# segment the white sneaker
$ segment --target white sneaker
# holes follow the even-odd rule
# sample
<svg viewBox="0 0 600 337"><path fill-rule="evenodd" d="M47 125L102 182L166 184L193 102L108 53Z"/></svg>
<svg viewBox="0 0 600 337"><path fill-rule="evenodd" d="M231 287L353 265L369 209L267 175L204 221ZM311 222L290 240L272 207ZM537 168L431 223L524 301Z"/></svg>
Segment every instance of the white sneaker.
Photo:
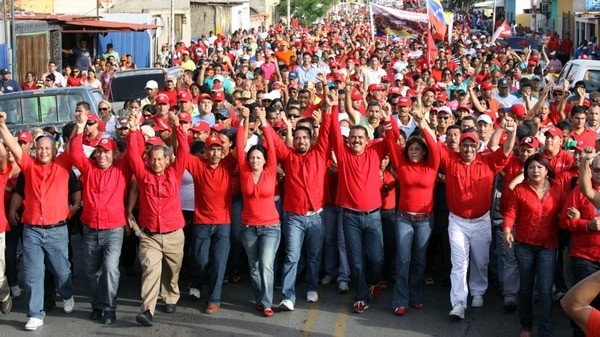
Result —
<svg viewBox="0 0 600 337"><path fill-rule="evenodd" d="M330 275L326 275L321 279L320 283L323 285L326 285L331 283L333 281L333 277L329 276Z"/></svg>
<svg viewBox="0 0 600 337"><path fill-rule="evenodd" d="M451 310L449 314L450 318L457 320L460 319L464 319L465 313L465 308L461 303L454 305L453 309Z"/></svg>
<svg viewBox="0 0 600 337"><path fill-rule="evenodd" d="M190 296L191 296L195 299L200 299L201 297L201 293L199 289L191 287L190 289L189 287L189 292Z"/></svg>
<svg viewBox="0 0 600 337"><path fill-rule="evenodd" d="M472 307L482 307L484 306L484 302L483 297L482 295L474 295L472 301Z"/></svg>
<svg viewBox="0 0 600 337"><path fill-rule="evenodd" d="M317 291L310 291L308 292L307 293L307 302L310 303L318 302L319 298Z"/></svg>
<svg viewBox="0 0 600 337"><path fill-rule="evenodd" d="M30 317L26 324L25 325L25 330L29 331L33 331L37 329L39 327L43 325L43 320L38 318Z"/></svg>
<svg viewBox="0 0 600 337"><path fill-rule="evenodd" d="M10 287L11 296L14 298L18 297L20 296L22 291L20 287L17 285Z"/></svg>
<svg viewBox="0 0 600 337"><path fill-rule="evenodd" d="M73 295L71 298L63 300L63 308L65 313L69 314L73 312L75 308L75 303Z"/></svg>
<svg viewBox="0 0 600 337"><path fill-rule="evenodd" d="M287 299L285 299L281 301L279 305L279 308L284 311L294 311L294 304L291 300Z"/></svg>

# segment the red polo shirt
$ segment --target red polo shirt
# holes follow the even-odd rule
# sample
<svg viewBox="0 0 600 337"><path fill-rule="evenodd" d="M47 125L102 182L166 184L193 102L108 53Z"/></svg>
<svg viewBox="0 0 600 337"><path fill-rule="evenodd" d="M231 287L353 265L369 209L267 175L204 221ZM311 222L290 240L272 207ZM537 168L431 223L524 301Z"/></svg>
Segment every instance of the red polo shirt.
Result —
<svg viewBox="0 0 600 337"><path fill-rule="evenodd" d="M585 126L583 131L579 134L575 132L576 131L571 132L571 138L575 141L581 141L579 140L587 141L591 141L592 145L595 141L597 136L597 133L587 126Z"/></svg>
<svg viewBox="0 0 600 337"><path fill-rule="evenodd" d="M164 233L174 231L183 228L185 223L181 209L181 205L179 193L184 171L186 166L186 159L189 152L189 146L186 140L186 136L182 128L178 126L176 133L178 143L175 161L160 175L156 174L143 162L138 143L143 136L140 131L131 131L128 138L129 159L138 184L139 194L139 206L140 212L139 225L153 233Z"/></svg>
<svg viewBox="0 0 600 337"><path fill-rule="evenodd" d="M505 213L502 227L511 229L516 225L516 231L515 240L521 242L536 246L541 246L545 248L558 248L558 240L559 216L565 198L561 187L552 181L552 186L546 195L540 200L536 193L526 180L516 186L508 202L507 209Z"/></svg>
<svg viewBox="0 0 600 337"><path fill-rule="evenodd" d="M398 211L404 212L425 213L431 213L433 210L433 193L440 163L440 151L433 137L426 130L422 133L427 145L428 159L414 163L404 158L402 147L396 143L394 135L394 130L386 130L386 141L390 150L390 157L393 164L396 169L400 188L400 196L398 206Z"/></svg>
<svg viewBox="0 0 600 337"><path fill-rule="evenodd" d="M499 210L502 215L505 212L510 195L512 191L509 187L510 183L520 174L523 172L524 163L516 156L511 156L503 170L504 174L502 190L500 201L500 206Z"/></svg>
<svg viewBox="0 0 600 337"><path fill-rule="evenodd" d="M445 170L446 176L446 197L449 210L453 213L465 219L472 219L481 217L491 209L491 203L493 182L495 175L504 168L510 156L506 156L501 148L491 153L483 155L477 154L476 159L469 164L465 163L459 154L454 152L444 145L440 143L441 165Z"/></svg>
<svg viewBox="0 0 600 337"><path fill-rule="evenodd" d="M86 157L83 149L82 138L82 134L76 134L69 143L69 152L72 162L81 172L82 194L82 198L84 206L81 217L81 222L90 228L103 230L123 227L126 223L126 218L125 203L128 183L131 179L132 174L129 161L126 157L116 160L110 168L104 170L97 166L96 162Z"/></svg>
<svg viewBox="0 0 600 337"><path fill-rule="evenodd" d="M584 259L595 262L600 262L600 232L594 231L588 231L588 222L594 218L598 217L596 208L581 192L578 186L569 193L562 210L560 221L560 227L571 232L571 243L570 256ZM578 209L581 216L577 219L568 218L567 214L567 210L572 207Z"/></svg>
<svg viewBox="0 0 600 337"><path fill-rule="evenodd" d="M283 203L283 209L287 212L303 215L311 211L316 211L322 208L324 204L324 184L326 172L326 165L327 153L329 147L331 115L326 113L323 117L321 132L318 137L317 143L311 147L307 153L301 154L294 149L286 146L278 135L277 136L272 128L264 128L264 134L265 138L269 138L269 142L274 144L276 155L279 163L282 165L283 171L287 173L284 182L284 189L285 193Z"/></svg>
<svg viewBox="0 0 600 337"><path fill-rule="evenodd" d="M573 153L560 149L556 156L551 157L547 150L541 153L550 161L550 164L554 171L555 176L556 175L565 170L571 167L574 163Z"/></svg>
<svg viewBox="0 0 600 337"><path fill-rule="evenodd" d="M212 168L206 159L191 155L188 157L187 168L193 178L194 184L194 224L205 224L209 225L226 224L231 224L231 207L232 201L231 180L233 172L236 167L236 162L231 153L222 159L216 168Z"/></svg>
<svg viewBox="0 0 600 337"><path fill-rule="evenodd" d="M68 185L70 172L72 164L69 157L66 153L62 153L55 158L50 164L46 165L41 164L38 160L27 154L23 154L21 161L18 163L25 177L25 188L24 211L22 218L23 223L31 225L50 225L59 223L64 221L69 217Z"/></svg>
<svg viewBox="0 0 600 337"><path fill-rule="evenodd" d="M253 173L246 159L246 154L244 151L244 133L240 127L236 135L236 145L237 157L240 174L240 185L244 203L241 217L243 225L252 226L262 226L278 224L280 223L279 215L274 202L277 178L277 163L275 151L273 144L267 138L265 145L267 152L265 167L261 173L257 183L254 182ZM263 132L267 132L266 128L271 128L266 124L263 128Z"/></svg>
<svg viewBox="0 0 600 337"><path fill-rule="evenodd" d="M338 161L338 184L336 200L339 206L359 211L369 211L380 208L382 204L380 190L379 171L381 160L386 156L388 151L386 142L382 141L372 142L367 145L364 152L359 155L354 154L344 143L338 119L338 108L334 105L332 116L332 139L333 149Z"/></svg>

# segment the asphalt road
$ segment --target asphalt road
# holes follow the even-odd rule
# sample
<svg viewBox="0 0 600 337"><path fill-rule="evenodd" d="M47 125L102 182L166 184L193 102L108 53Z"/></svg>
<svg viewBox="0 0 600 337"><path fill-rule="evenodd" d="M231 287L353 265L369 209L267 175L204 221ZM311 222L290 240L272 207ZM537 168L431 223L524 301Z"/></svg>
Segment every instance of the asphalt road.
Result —
<svg viewBox="0 0 600 337"><path fill-rule="evenodd" d="M122 274L118 299L117 322L108 326L88 319L91 308L86 296L87 282L78 262L77 245L81 241L74 239L76 271L74 275L76 311L68 315L63 313L60 298L55 309L48 313L43 326L33 332L26 332L23 328L26 321L26 300L24 295L14 299L13 311L7 315L0 315L1 335L5 337L30 335L43 336L226 336L373 336L381 337L392 336L420 337L427 336L456 337L460 336L485 337L519 336L518 313L503 313L502 300L497 289L490 289L485 297L485 306L481 308L468 308L465 320L452 322L447 316L451 308L449 302L449 288L438 284L425 287L424 308L419 311L412 309L403 317L394 316L391 309L391 287L384 291L380 299L371 303L370 308L361 316L350 312L354 294L339 295L335 285L320 286L320 302L310 304L306 303L302 285L298 284L296 309L292 312L276 312L274 316L267 318L254 309L248 276L244 275L240 284L226 284L223 289L223 302L219 313L208 315L203 313L205 296L199 301L192 300L184 289L175 314L162 313L162 306L158 304L152 327L142 327L135 322L135 317L139 312L139 299L140 277ZM571 336L571 331L568 320L556 302L554 312L554 336ZM277 304L280 299L280 289L276 287L274 300Z"/></svg>

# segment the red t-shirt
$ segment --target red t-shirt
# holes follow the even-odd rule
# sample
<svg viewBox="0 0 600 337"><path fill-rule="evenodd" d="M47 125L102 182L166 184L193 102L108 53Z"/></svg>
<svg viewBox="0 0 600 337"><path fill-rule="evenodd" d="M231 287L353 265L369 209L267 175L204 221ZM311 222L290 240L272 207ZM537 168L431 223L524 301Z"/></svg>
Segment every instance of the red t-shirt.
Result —
<svg viewBox="0 0 600 337"><path fill-rule="evenodd" d="M550 154L546 151L541 152L550 162L550 164L554 171L555 176L561 172L570 168L574 164L574 160L572 152L565 151L561 149L556 156L550 158Z"/></svg>
<svg viewBox="0 0 600 337"><path fill-rule="evenodd" d="M597 212L596 208L581 192L578 186L570 192L567 197L561 215L560 227L571 232L571 243L570 256L585 259L594 262L600 262L600 232L592 231L588 231L588 223L597 216ZM572 207L576 208L580 213L580 217L576 219L567 217L567 210Z"/></svg>

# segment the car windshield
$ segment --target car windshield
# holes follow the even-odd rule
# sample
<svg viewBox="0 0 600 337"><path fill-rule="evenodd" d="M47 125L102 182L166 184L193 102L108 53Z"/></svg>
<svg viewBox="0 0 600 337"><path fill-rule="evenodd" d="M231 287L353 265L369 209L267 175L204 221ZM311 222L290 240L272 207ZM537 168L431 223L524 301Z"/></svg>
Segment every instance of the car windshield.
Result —
<svg viewBox="0 0 600 337"><path fill-rule="evenodd" d="M145 85L150 79L158 82L160 88L164 88L165 79L163 72L154 72L152 73L139 73L122 76L117 76L112 79L109 96L109 101L114 102L120 102L132 99L144 99L147 95L145 91Z"/></svg>

